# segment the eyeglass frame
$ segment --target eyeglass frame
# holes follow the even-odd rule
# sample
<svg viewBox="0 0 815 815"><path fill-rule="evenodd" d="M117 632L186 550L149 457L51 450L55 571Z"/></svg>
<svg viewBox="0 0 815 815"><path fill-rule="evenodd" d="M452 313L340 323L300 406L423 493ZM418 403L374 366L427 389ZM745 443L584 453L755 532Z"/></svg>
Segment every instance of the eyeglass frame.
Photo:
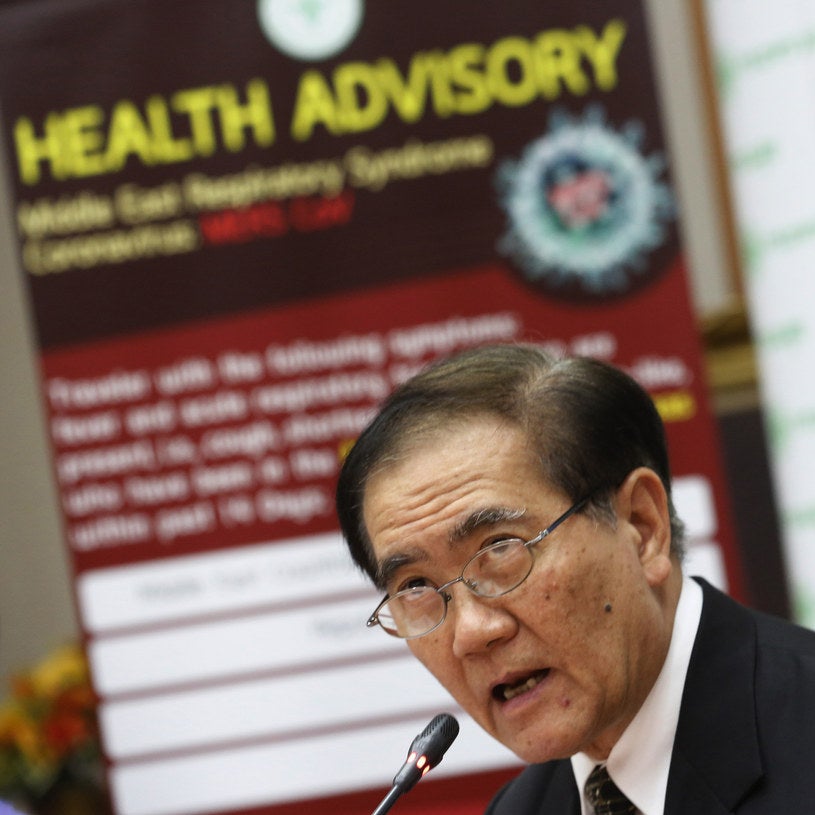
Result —
<svg viewBox="0 0 815 815"><path fill-rule="evenodd" d="M452 596L446 589L460 582L477 596L489 599L505 596L519 587L527 580L534 567L534 555L530 560L530 567L521 580L513 586L497 594L481 595L463 575L473 561L510 540L520 540L524 549L531 552L531 548L546 538L571 516L579 512L596 495L596 489L576 502L544 529L528 541L517 538L509 538L497 541L477 551L465 563L458 577L446 582L438 587L425 586L421 589L430 589L440 596L444 603L443 612L440 620L430 628L422 633L403 637L385 628L379 619L379 612L386 604L401 594L416 590L410 588L401 590L392 595L386 594L366 622L366 627L371 628L378 624L388 635L405 640L418 639L436 630L445 622Z"/></svg>

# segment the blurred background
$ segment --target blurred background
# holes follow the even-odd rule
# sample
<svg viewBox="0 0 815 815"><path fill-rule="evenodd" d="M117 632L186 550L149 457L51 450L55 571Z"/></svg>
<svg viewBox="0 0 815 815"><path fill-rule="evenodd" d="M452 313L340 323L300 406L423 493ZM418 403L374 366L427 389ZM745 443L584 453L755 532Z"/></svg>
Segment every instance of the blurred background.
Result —
<svg viewBox="0 0 815 815"><path fill-rule="evenodd" d="M815 626L815 495L811 474L815 440L815 387L811 373L815 363L815 204L810 193L815 181L815 81L815 9L805 0L648 0L643 6L665 144L681 215L679 227L686 257L694 328L701 344L704 372L719 441L746 603ZM0 364L3 386L0 417L0 687L66 643L80 642L80 633L40 384L40 362L30 300L20 265L9 162L0 158L6 193L0 196ZM17 13L28 7L32 16L50 10L48 2L5 1L0 8ZM569 7L569 3L536 2L545 25L548 7ZM637 99L627 99L628 108L636 111ZM93 52L82 57L92 64Z"/></svg>

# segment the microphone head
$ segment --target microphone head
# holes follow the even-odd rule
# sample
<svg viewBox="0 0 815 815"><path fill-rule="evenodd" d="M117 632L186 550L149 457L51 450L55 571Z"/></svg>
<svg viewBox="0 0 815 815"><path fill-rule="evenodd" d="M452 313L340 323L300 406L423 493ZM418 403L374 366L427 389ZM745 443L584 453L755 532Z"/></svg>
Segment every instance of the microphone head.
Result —
<svg viewBox="0 0 815 815"><path fill-rule="evenodd" d="M424 774L439 764L443 756L459 733L459 725L457 721L452 715L445 713L435 716L422 732L414 739L410 747L408 756L403 766L394 778L393 782L394 788L399 788L401 792L406 792L412 788Z"/></svg>
<svg viewBox="0 0 815 815"><path fill-rule="evenodd" d="M459 733L459 725L456 719L449 713L442 713L434 717L420 734L415 738L410 747L409 754L424 755L431 767L436 767Z"/></svg>

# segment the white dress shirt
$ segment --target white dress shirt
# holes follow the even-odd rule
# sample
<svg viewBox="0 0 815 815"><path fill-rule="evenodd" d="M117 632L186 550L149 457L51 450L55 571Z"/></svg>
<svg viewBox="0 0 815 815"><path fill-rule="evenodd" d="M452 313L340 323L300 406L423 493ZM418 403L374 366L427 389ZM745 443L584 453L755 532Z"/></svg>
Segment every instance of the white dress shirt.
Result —
<svg viewBox="0 0 815 815"><path fill-rule="evenodd" d="M651 691L636 715L612 749L606 764L610 775L616 785L635 806L641 815L664 815L665 799L673 746L687 670L701 615L702 605L702 588L688 576L684 576L674 622L670 646L661 671ZM593 815L593 810L582 792L586 781L597 761L580 752L571 758L574 774L579 788L583 815Z"/></svg>

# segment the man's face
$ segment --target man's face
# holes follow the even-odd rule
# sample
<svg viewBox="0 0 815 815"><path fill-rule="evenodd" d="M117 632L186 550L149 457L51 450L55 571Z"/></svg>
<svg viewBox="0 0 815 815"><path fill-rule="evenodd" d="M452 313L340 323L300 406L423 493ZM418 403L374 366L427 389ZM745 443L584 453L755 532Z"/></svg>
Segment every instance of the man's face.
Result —
<svg viewBox="0 0 815 815"><path fill-rule="evenodd" d="M584 751L603 759L639 708L659 673L670 639L678 572L668 556L666 535L650 505L661 488L652 472L639 470L630 476L615 495L616 523L600 522L583 513L573 515L535 548L535 566L524 584L505 596L487 599L476 596L460 582L452 587L447 619L437 630L408 642L412 651L481 726L527 762L543 761ZM532 447L519 429L489 418L479 418L434 435L371 476L365 493L364 516L378 564L388 561L393 570L386 587L389 593L427 582L437 586L458 576L467 559L483 546L505 537L533 538L571 505L568 497L544 481Z"/></svg>

